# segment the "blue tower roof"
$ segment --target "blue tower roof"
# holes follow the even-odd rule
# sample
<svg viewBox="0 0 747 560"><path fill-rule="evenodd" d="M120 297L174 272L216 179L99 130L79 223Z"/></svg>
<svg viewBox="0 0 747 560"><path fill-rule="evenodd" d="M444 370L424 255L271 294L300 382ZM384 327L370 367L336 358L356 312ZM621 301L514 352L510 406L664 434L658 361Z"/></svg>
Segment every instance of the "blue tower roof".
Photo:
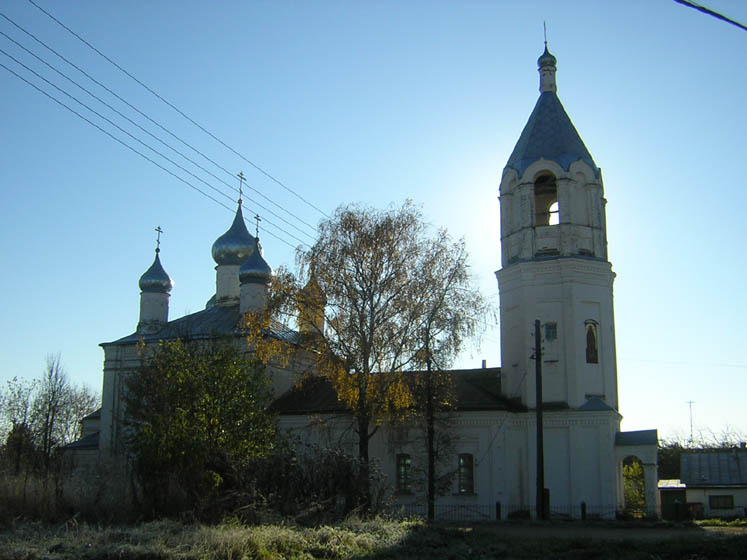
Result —
<svg viewBox="0 0 747 560"><path fill-rule="evenodd" d="M520 177L530 165L541 158L555 162L567 171L572 163L581 160L591 167L598 177L599 170L566 112L555 92L545 91L540 96L505 167L515 169Z"/></svg>

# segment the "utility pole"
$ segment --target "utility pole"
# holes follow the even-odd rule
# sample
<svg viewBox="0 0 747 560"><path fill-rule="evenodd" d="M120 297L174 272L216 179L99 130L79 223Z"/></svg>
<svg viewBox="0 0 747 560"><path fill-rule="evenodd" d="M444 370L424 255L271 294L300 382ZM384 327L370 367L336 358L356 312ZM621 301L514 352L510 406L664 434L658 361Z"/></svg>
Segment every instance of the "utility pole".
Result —
<svg viewBox="0 0 747 560"><path fill-rule="evenodd" d="M534 324L535 344L535 362L536 384L536 403L537 447L536 454L537 458L536 497L536 503L537 517L544 520L546 510L544 486L544 460L543 437L543 422L542 359L540 328L540 321L536 319Z"/></svg>
<svg viewBox="0 0 747 560"><path fill-rule="evenodd" d="M693 426L692 417L693 419L692 410L692 405L693 405L695 401L687 401L688 406L689 404L690 425L690 445L692 448L693 444Z"/></svg>

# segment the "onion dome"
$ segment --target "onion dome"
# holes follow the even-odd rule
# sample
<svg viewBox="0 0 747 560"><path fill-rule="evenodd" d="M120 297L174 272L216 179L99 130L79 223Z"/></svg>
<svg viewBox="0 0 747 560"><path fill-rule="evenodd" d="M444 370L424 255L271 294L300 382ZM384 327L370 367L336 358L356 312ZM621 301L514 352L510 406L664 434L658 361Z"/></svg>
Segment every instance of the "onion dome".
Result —
<svg viewBox="0 0 747 560"><path fill-rule="evenodd" d="M545 66L549 66L556 67L557 63L556 57L549 52L546 43L545 48L543 53L538 59L537 63L539 68Z"/></svg>
<svg viewBox="0 0 747 560"><path fill-rule="evenodd" d="M242 213L241 204L239 204L231 227L215 241L212 247L212 256L215 262L219 265L241 265L253 251L255 243L253 237L249 233L246 227Z"/></svg>
<svg viewBox="0 0 747 560"><path fill-rule="evenodd" d="M139 286L142 292L159 293L168 293L171 291L173 284L171 279L162 266L159 257L159 249L156 249L156 255L153 263L150 267L141 277L139 281Z"/></svg>
<svg viewBox="0 0 747 560"><path fill-rule="evenodd" d="M259 247L259 239L254 237L253 247L254 249L249 257L243 263L239 270L239 279L241 284L248 283L268 283L272 274L272 270L262 256Z"/></svg>

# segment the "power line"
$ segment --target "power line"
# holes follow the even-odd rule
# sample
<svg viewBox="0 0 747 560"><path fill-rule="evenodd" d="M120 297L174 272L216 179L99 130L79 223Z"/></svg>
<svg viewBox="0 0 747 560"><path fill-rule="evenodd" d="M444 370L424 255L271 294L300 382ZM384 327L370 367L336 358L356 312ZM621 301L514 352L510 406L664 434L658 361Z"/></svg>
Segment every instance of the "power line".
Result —
<svg viewBox="0 0 747 560"><path fill-rule="evenodd" d="M706 7L689 0L673 0L676 2L699 11L706 14L731 24L743 30L747 31L747 26L740 23L725 16Z"/></svg>
<svg viewBox="0 0 747 560"><path fill-rule="evenodd" d="M271 180L326 217L331 218L329 215L278 179L231 147L191 118L178 108L155 91L141 81L89 42L41 7L32 0L27 0L34 6L110 63L145 89L206 134Z"/></svg>
<svg viewBox="0 0 747 560"><path fill-rule="evenodd" d="M228 199L233 200L230 196L193 173L162 153L133 135L97 111L51 82L0 48L0 52L30 72L68 97L84 107L122 132L134 140L158 155L181 170ZM264 220L290 237L291 237L300 243L306 245L305 242L294 235L268 220Z"/></svg>
<svg viewBox="0 0 747 560"><path fill-rule="evenodd" d="M55 102L74 114L114 140L159 168L209 199L231 212L234 212L230 207L178 175L114 135L55 97L0 62L0 66ZM296 247L286 240L268 231L268 234L294 249Z"/></svg>
<svg viewBox="0 0 747 560"><path fill-rule="evenodd" d="M18 29L84 75L90 80L102 88L152 123L220 169L233 178L233 173L190 144L186 142L113 91L94 77L41 40L32 33L18 24L0 11L1 16ZM88 90L52 66L22 45L4 33L0 32L11 41L67 79L118 114L180 155L233 190L237 190L232 185L214 175L188 157L148 131L99 98ZM252 186L247 184L250 189L286 213L313 230L317 230L315 227L271 199ZM257 205L303 234L313 239L313 236L294 225L259 203L252 201Z"/></svg>

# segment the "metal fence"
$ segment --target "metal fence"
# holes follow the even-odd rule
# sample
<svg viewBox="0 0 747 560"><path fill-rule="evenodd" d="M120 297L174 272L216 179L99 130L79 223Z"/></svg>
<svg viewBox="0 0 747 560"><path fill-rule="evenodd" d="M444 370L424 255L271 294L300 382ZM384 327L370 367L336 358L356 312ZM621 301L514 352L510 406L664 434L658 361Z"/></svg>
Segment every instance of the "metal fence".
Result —
<svg viewBox="0 0 747 560"><path fill-rule="evenodd" d="M435 519L445 521L468 521L472 522L504 520L537 519L537 511L535 506L496 503L492 504L435 504L434 511ZM602 506L581 503L572 505L550 505L548 515L551 520L577 520L614 519L621 516L626 516L624 512L619 511L614 505ZM392 512L408 517L427 518L427 504L423 502L415 502L395 506ZM657 512L651 512L654 517Z"/></svg>

